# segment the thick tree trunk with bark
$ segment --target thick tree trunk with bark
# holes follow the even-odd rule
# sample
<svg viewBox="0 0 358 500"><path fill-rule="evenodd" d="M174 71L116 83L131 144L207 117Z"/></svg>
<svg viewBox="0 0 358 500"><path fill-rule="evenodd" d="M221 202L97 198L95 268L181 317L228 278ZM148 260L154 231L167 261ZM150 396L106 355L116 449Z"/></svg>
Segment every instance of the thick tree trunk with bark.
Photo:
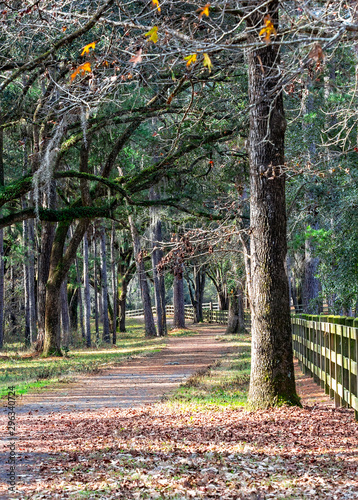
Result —
<svg viewBox="0 0 358 500"><path fill-rule="evenodd" d="M60 321L60 293L61 285L66 276L71 265L75 259L77 250L89 224L87 218L79 221L64 254L64 249L66 238L70 224L70 222L60 222L56 231L51 253L50 262L50 268L46 294L46 306L45 335L43 355L48 356L54 355L57 356L62 356L61 348Z"/></svg>
<svg viewBox="0 0 358 500"><path fill-rule="evenodd" d="M42 351L43 347L45 332L45 313L46 291L46 285L49 274L51 249L55 233L55 224L50 222L43 221L41 231L41 247L40 254L38 258L38 294L37 298L38 306L38 333L35 347L37 351Z"/></svg>
<svg viewBox="0 0 358 500"><path fill-rule="evenodd" d="M178 276L176 275L174 276L173 291L174 319L174 323L173 324L174 328L185 328L185 314L184 291L184 283L182 275Z"/></svg>
<svg viewBox="0 0 358 500"><path fill-rule="evenodd" d="M242 287L238 286L229 297L229 304L228 323L226 331L226 335L227 334L245 333L244 311L243 294Z"/></svg>
<svg viewBox="0 0 358 500"><path fill-rule="evenodd" d="M261 48L252 50L248 56L249 72L250 124L249 143L250 179L251 265L250 301L251 307L252 335L252 359L249 395L249 401L252 407L267 407L279 404L300 404L296 392L294 374L288 283L285 265L287 247L286 236L285 177L283 172L284 158L284 141L286 125L284 113L282 90L279 84L280 75L278 45L268 44ZM264 24L264 15L258 11L248 19L251 41L257 42L258 32ZM270 14L276 29L278 22L278 1L268 3L266 14Z"/></svg>

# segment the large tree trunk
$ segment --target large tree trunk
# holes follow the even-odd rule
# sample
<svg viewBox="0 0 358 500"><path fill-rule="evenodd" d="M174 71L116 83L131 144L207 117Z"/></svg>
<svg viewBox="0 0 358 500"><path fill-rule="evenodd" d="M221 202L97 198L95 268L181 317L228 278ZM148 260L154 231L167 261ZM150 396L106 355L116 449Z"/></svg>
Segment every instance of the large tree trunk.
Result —
<svg viewBox="0 0 358 500"><path fill-rule="evenodd" d="M174 328L185 328L185 315L184 292L184 283L182 273L174 275L173 292L174 318L174 322L173 324Z"/></svg>
<svg viewBox="0 0 358 500"><path fill-rule="evenodd" d="M157 336L157 334L152 311L151 304L149 289L144 263L143 254L141 250L139 235L131 216L128 217L131 230L132 237L134 250L134 254L141 293L143 308L144 312L145 334L146 337L153 337Z"/></svg>
<svg viewBox="0 0 358 500"><path fill-rule="evenodd" d="M38 260L38 293L37 297L38 303L38 333L35 347L37 351L42 351L45 332L45 312L46 290L46 285L49 275L50 261L49 257L51 253L51 249L55 232L55 223L42 221L41 240L41 248Z"/></svg>
<svg viewBox="0 0 358 500"><path fill-rule="evenodd" d="M64 247L70 222L60 222L57 228L51 252L49 277L47 285L46 302L45 337L43 355L48 356L54 355L58 356L62 356L60 340L60 293L61 285L66 276L71 265L75 261L76 252L85 233L89 224L87 218L79 221L73 235L70 240L65 253L64 252Z"/></svg>
<svg viewBox="0 0 358 500"><path fill-rule="evenodd" d="M252 407L266 407L279 404L300 404L296 392L294 374L288 283L285 265L287 247L286 232L284 157L284 140L286 124L284 113L282 90L279 84L280 75L278 45L268 44L261 48L252 50L248 56L249 73L250 126L249 143L250 174L251 270L250 298L252 329L252 359L249 395L249 401ZM256 44L259 30L264 24L263 15L257 10L248 20L250 31L250 41ZM278 22L278 1L273 1L266 6L277 29Z"/></svg>
<svg viewBox="0 0 358 500"><path fill-rule="evenodd" d="M241 333L245 332L244 309L243 297L243 293L241 285L234 290L232 290L233 294L230 294L229 301L228 326L227 324L226 334L232 334Z"/></svg>

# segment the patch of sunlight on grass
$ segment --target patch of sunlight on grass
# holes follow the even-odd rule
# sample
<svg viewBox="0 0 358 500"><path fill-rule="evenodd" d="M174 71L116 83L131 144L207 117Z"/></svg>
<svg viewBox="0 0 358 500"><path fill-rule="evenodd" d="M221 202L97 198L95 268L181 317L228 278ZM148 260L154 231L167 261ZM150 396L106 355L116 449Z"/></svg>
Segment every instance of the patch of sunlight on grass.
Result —
<svg viewBox="0 0 358 500"><path fill-rule="evenodd" d="M215 363L211 367L199 371L187 379L187 381L180 386L173 395L169 396L166 404L173 405L179 405L185 409L202 408L241 407L246 405L250 374L250 343L239 341L238 336L233 336L231 342L235 344L235 350L227 355L221 360Z"/></svg>

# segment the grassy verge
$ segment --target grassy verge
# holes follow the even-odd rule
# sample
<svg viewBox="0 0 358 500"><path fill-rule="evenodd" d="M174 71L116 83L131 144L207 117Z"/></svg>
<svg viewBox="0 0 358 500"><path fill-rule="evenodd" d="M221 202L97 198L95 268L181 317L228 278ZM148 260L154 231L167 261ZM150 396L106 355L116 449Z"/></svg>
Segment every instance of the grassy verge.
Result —
<svg viewBox="0 0 358 500"><path fill-rule="evenodd" d="M168 398L168 403L197 408L234 407L242 406L246 404L250 372L250 344L248 335L239 337L237 336L225 336L220 338L220 340L229 342L232 347L230 352L222 359L207 369L200 371L189 377L187 381L179 387L175 393Z"/></svg>
<svg viewBox="0 0 358 500"><path fill-rule="evenodd" d="M117 346L102 344L89 349L81 346L71 348L66 357L60 358L43 358L23 349L21 343L15 343L7 346L0 357L0 398L7 394L9 386L16 386L16 394L24 394L31 390L40 389L59 382L70 382L77 373L97 373L106 366L114 365L132 356L152 354L164 348L167 342L165 338L157 338L151 339L145 338L143 324L137 319L127 319L127 332L117 334ZM187 329L169 330L168 337L176 337L192 336L201 332Z"/></svg>
<svg viewBox="0 0 358 500"><path fill-rule="evenodd" d="M166 346L166 339L160 338L148 339L144 337L143 325L131 320L127 332L123 334L118 334L117 346L107 345L107 344L92 348L78 348L69 351L67 356L62 358L43 358L34 356L32 352L5 351L0 358L0 398L7 394L7 386L16 386L16 394L23 394L32 389L41 388L59 381L70 381L76 373L97 373L106 366L114 365L126 358L138 355L150 355Z"/></svg>

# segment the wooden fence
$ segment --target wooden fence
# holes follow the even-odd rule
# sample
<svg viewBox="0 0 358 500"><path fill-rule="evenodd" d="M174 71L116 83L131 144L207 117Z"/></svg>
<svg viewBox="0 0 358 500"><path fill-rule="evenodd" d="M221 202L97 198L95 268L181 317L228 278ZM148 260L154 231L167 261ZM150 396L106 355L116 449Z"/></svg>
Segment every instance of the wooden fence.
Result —
<svg viewBox="0 0 358 500"><path fill-rule="evenodd" d="M325 318L316 316L317 321L292 316L293 340L294 355L298 360L303 371L311 376L334 400L336 406L348 406L354 408L356 420L358 418L358 326L350 326L330 322L330 317ZM203 321L212 323L227 324L228 320L228 311L218 311L218 303L205 303L203 307ZM193 306L185 305L185 319L194 320ZM143 315L143 310L127 311L128 318ZM250 315L246 310L245 315L245 327L250 329ZM168 315L174 313L173 306L169 305L165 307Z"/></svg>
<svg viewBox="0 0 358 500"><path fill-rule="evenodd" d="M293 343L294 355L299 361L303 371L311 375L334 400L336 406L349 406L355 409L355 418L358 419L358 372L357 368L358 352L358 328L321 321L313 321L292 316L293 334Z"/></svg>

